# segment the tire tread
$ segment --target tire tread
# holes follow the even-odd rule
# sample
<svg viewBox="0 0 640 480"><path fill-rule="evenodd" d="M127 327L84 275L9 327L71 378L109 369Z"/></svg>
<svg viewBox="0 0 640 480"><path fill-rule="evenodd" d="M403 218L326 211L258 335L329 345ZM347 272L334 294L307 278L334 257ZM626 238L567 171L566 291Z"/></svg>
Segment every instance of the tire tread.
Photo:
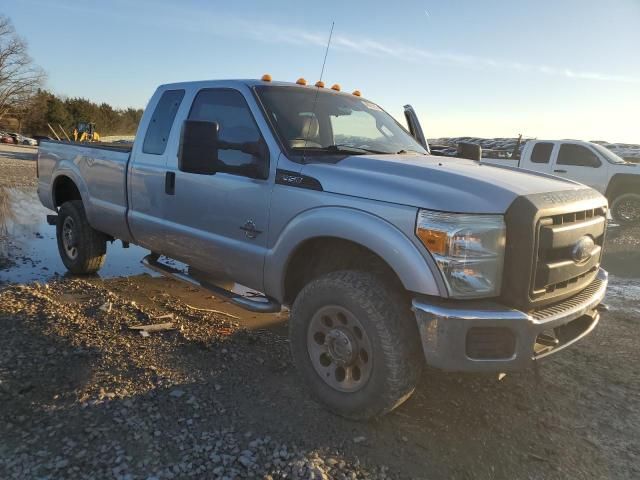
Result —
<svg viewBox="0 0 640 480"><path fill-rule="evenodd" d="M73 200L64 203L59 210L57 231L59 252L64 264L71 273L85 275L96 273L104 264L106 257L106 236L102 233L92 228L88 222L82 201L78 200ZM60 236L60 232L65 216L72 216L79 227L78 232L79 237L78 242L78 256L74 262L66 256Z"/></svg>
<svg viewBox="0 0 640 480"><path fill-rule="evenodd" d="M383 415L394 409L412 395L419 377L423 363L417 330L408 302L403 293L374 274L367 272L344 270L330 273L312 281L304 287L294 302L291 312L290 329L301 327L295 323L305 320L297 317L302 306L328 287L343 290L364 309L375 328L383 353L385 371L384 386L377 396L369 401L367 406L355 412L331 408L334 412L347 417L361 420Z"/></svg>

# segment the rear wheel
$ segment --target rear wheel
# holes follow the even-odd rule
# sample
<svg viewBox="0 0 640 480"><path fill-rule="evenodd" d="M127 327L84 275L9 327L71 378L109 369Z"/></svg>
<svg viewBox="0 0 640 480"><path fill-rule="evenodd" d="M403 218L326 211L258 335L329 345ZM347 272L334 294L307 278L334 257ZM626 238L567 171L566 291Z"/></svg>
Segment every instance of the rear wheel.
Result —
<svg viewBox="0 0 640 480"><path fill-rule="evenodd" d="M624 225L634 224L640 222L640 195L633 193L625 193L627 194L622 194L615 198L611 204L611 214L613 219L617 222Z"/></svg>
<svg viewBox="0 0 640 480"><path fill-rule="evenodd" d="M304 380L316 398L337 414L354 419L366 419L389 412L406 400L414 391L423 362L415 320L402 296L372 274L352 271L340 271L327 274L307 284L296 298L291 310L290 335L293 359Z"/></svg>
<svg viewBox="0 0 640 480"><path fill-rule="evenodd" d="M93 229L88 223L82 201L76 200L63 203L59 211L56 228L58 248L60 256L65 266L73 274L91 274L96 272L103 266L106 256L106 243L107 239L105 235Z"/></svg>

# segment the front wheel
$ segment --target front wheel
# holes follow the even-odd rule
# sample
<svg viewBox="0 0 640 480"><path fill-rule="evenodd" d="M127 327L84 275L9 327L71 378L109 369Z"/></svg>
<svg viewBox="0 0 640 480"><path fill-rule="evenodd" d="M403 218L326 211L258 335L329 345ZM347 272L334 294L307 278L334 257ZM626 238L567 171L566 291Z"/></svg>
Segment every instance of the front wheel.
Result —
<svg viewBox="0 0 640 480"><path fill-rule="evenodd" d="M103 266L106 256L106 236L92 228L88 223L82 201L75 200L64 203L59 210L56 228L58 248L60 256L65 266L72 274L91 274L96 272Z"/></svg>
<svg viewBox="0 0 640 480"><path fill-rule="evenodd" d="M423 364L417 326L405 299L373 274L353 271L340 271L327 274L307 284L300 293L292 306L290 324L290 337L293 360L307 385L318 400L339 415L354 419L366 419L384 414L396 408L413 393Z"/></svg>
<svg viewBox="0 0 640 480"><path fill-rule="evenodd" d="M611 215L614 220L623 225L635 224L640 222L640 195L633 193L625 193L627 194L622 194L615 198L611 204Z"/></svg>

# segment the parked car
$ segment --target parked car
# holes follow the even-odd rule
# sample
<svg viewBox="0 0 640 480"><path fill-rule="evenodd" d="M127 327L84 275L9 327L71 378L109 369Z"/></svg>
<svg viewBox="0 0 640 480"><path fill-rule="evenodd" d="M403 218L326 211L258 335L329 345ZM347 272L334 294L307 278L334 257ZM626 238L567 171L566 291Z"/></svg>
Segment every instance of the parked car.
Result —
<svg viewBox="0 0 640 480"><path fill-rule="evenodd" d="M290 306L289 332L293 360L311 392L333 411L350 418L369 418L393 410L413 393L423 365L454 371L499 372L521 369L576 342L595 328L607 285L607 273L600 267L606 224L607 201L598 191L570 180L524 170L500 168L464 159L444 159L430 155L416 116L408 105L405 113L412 135L376 104L359 96L332 89L264 80L202 81L159 86L145 110L132 148L42 141L38 154L38 194L43 204L56 213L47 218L56 228L59 252L67 269L74 274L96 273L104 263L107 243L116 239L137 244L152 251L142 262L162 274L203 287L253 312L279 312L283 304ZM225 290L218 279L234 282L265 294L253 298ZM159 259L163 255L186 263L190 270L180 270Z"/></svg>
<svg viewBox="0 0 640 480"><path fill-rule="evenodd" d="M7 133L4 133L0 134L0 143L13 144L15 144L15 138L9 134Z"/></svg>
<svg viewBox="0 0 640 480"><path fill-rule="evenodd" d="M524 169L556 175L588 185L606 196L610 203L612 219L622 224L640 223L640 165L626 161L605 147L597 143L572 140L553 141L547 140L528 140L519 159L498 159L482 158L483 162L489 164L516 166Z"/></svg>
<svg viewBox="0 0 640 480"><path fill-rule="evenodd" d="M38 141L35 139L30 137L22 136L21 135L20 142L23 145L33 146L37 146L38 145Z"/></svg>
<svg viewBox="0 0 640 480"><path fill-rule="evenodd" d="M37 145L40 145L40 142L43 140L53 140L51 137L43 135L34 135L33 138L37 143Z"/></svg>

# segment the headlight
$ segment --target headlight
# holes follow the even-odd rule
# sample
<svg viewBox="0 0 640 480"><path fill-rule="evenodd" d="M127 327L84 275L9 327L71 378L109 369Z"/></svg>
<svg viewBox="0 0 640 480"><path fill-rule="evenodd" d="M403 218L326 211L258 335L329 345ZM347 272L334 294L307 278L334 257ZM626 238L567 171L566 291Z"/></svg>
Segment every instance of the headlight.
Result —
<svg viewBox="0 0 640 480"><path fill-rule="evenodd" d="M416 235L433 256L442 272L451 297L466 298L498 296L501 286L506 234L504 221L502 215L483 215L447 213L419 210L416 226Z"/></svg>

